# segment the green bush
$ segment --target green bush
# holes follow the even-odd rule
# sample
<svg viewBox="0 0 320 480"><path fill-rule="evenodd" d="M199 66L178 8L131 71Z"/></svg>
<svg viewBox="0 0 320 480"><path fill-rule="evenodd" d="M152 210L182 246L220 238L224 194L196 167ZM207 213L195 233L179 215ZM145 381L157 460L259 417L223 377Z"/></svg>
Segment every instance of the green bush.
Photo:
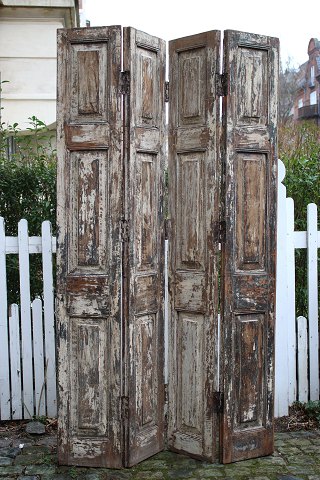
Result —
<svg viewBox="0 0 320 480"><path fill-rule="evenodd" d="M6 127L2 123L0 134L0 216L5 218L6 236L17 236L18 224L19 220L24 218L28 221L29 235L41 236L41 225L44 220L51 220L53 232L55 234L56 222L56 154L52 144L52 132L49 132L44 123L35 117L30 117L29 135L21 136L17 124ZM19 303L19 271L17 255L7 255L7 269L8 303ZM40 255L30 255L31 298L42 295L42 261ZM11 136L14 141L10 143L15 145L15 152L8 153L8 140Z"/></svg>
<svg viewBox="0 0 320 480"><path fill-rule="evenodd" d="M286 166L286 176L284 182L287 189L287 197L293 198L295 207L295 230L304 232L307 228L307 204L312 203L320 204L320 131L319 127L312 123L299 123L297 124L287 124L279 127L279 156ZM302 315L307 317L307 254L306 249L297 249L296 254L296 306L297 316Z"/></svg>

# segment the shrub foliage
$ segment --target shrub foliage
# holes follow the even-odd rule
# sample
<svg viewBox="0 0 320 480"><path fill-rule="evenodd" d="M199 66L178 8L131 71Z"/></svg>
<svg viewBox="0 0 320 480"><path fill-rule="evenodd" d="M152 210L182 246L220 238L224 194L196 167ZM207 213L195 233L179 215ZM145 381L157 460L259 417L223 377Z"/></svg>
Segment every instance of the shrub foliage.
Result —
<svg viewBox="0 0 320 480"><path fill-rule="evenodd" d="M295 230L305 231L307 228L307 205L310 203L315 203L320 207L320 131L319 127L312 123L302 123L294 124L290 123L279 127L279 156L286 166L286 176L284 182L287 188L287 196L293 198L295 207ZM297 249L296 254L296 303L297 315L307 316L307 254L306 249Z"/></svg>
<svg viewBox="0 0 320 480"><path fill-rule="evenodd" d="M18 224L19 220L24 218L28 221L29 235L41 235L41 223L45 220L50 220L55 234L56 216L56 159L55 150L51 144L52 138L44 123L35 117L30 117L29 135L21 135L17 124L5 128L4 124L1 125L0 138L0 216L5 218L6 236L17 236ZM19 303L19 271L17 255L7 255L7 269L8 303ZM39 255L30 255L31 298L42 295L42 263ZM11 151L7 148L10 143Z"/></svg>

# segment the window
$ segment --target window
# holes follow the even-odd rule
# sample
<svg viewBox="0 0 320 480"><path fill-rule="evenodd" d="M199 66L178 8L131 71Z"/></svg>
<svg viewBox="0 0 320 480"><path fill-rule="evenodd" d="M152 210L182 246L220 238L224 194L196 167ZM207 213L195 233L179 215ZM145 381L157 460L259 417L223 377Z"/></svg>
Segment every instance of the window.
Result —
<svg viewBox="0 0 320 480"><path fill-rule="evenodd" d="M315 105L317 104L317 100L316 91L315 91L311 93L310 94L310 105Z"/></svg>
<svg viewBox="0 0 320 480"><path fill-rule="evenodd" d="M298 108L302 108L303 106L303 100L301 97L298 101Z"/></svg>
<svg viewBox="0 0 320 480"><path fill-rule="evenodd" d="M315 82L315 68L316 67L312 66L310 68L310 86L314 86Z"/></svg>

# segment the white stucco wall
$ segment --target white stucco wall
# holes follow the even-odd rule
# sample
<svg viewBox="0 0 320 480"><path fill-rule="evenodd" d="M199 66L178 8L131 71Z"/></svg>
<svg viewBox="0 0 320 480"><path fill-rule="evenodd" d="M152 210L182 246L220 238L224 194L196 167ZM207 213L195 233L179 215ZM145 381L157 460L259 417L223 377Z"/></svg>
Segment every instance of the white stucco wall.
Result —
<svg viewBox="0 0 320 480"><path fill-rule="evenodd" d="M2 85L1 103L3 108L1 115L3 121L9 124L16 122L23 131L28 127L28 117L34 115L49 125L55 122L56 118L56 58L57 54L56 39L56 32L58 28L74 26L74 8L54 8L43 7L29 8L8 7L0 9L0 64L1 80L10 81ZM51 5L64 3L66 7L74 3L73 0L58 0L54 1L36 0L23 1L19 0L20 5L45 3ZM4 2L13 4L14 0L3 0Z"/></svg>

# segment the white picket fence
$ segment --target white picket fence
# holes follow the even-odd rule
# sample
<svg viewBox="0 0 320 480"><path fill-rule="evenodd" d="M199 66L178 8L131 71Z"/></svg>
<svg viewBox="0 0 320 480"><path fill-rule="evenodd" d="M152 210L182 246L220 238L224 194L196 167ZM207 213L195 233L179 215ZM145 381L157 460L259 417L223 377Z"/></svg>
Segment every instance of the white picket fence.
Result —
<svg viewBox="0 0 320 480"><path fill-rule="evenodd" d="M4 219L0 217L0 420L29 418L34 415L56 416L56 374L55 341L54 299L52 259L56 249L56 239L51 234L51 227L48 221L43 222L42 227L41 237L29 237L27 220L22 219L18 225L18 237L6 237ZM14 304L9 307L9 319L7 313L7 300L6 257L10 254L18 254L19 258L20 282L20 307ZM42 254L43 268L43 301L39 298L30 301L29 254Z"/></svg>
<svg viewBox="0 0 320 480"><path fill-rule="evenodd" d="M285 177L285 166L279 159L278 168L278 208L277 269L276 338L275 353L276 357L275 366L275 415L279 417L288 414L288 407L296 400L303 402L310 400L319 400L319 360L318 277L318 248L320 248L320 234L317 230L317 207L314 203L307 206L307 231L299 232L294 230L294 201L290 198L286 198L286 189L282 182ZM308 318L300 317L296 318L295 303L295 249L307 248L307 262L308 272L305 280L308 288Z"/></svg>
<svg viewBox="0 0 320 480"><path fill-rule="evenodd" d="M28 226L26 220L20 220L18 228L18 237L6 237L4 219L0 217L0 420L29 418L30 414L56 416L56 379L54 305L52 263L52 258L56 248L56 238L51 236L50 221L42 222L42 237L28 237ZM279 162L277 265L277 283L275 387L275 413L276 417L288 414L288 407L296 400L304 401L319 399L318 291L317 268L317 250L320 246L320 232L317 232L317 208L315 204L308 205L308 228L306 232L294 232L294 208L292 199L286 197L286 189L281 183L286 175L283 163ZM295 275L294 254L296 248L308 248L308 319L300 317L296 320L295 307ZM6 255L19 254L20 274L20 306L11 304L7 318ZM43 263L43 299L30 300L29 254L42 254Z"/></svg>

